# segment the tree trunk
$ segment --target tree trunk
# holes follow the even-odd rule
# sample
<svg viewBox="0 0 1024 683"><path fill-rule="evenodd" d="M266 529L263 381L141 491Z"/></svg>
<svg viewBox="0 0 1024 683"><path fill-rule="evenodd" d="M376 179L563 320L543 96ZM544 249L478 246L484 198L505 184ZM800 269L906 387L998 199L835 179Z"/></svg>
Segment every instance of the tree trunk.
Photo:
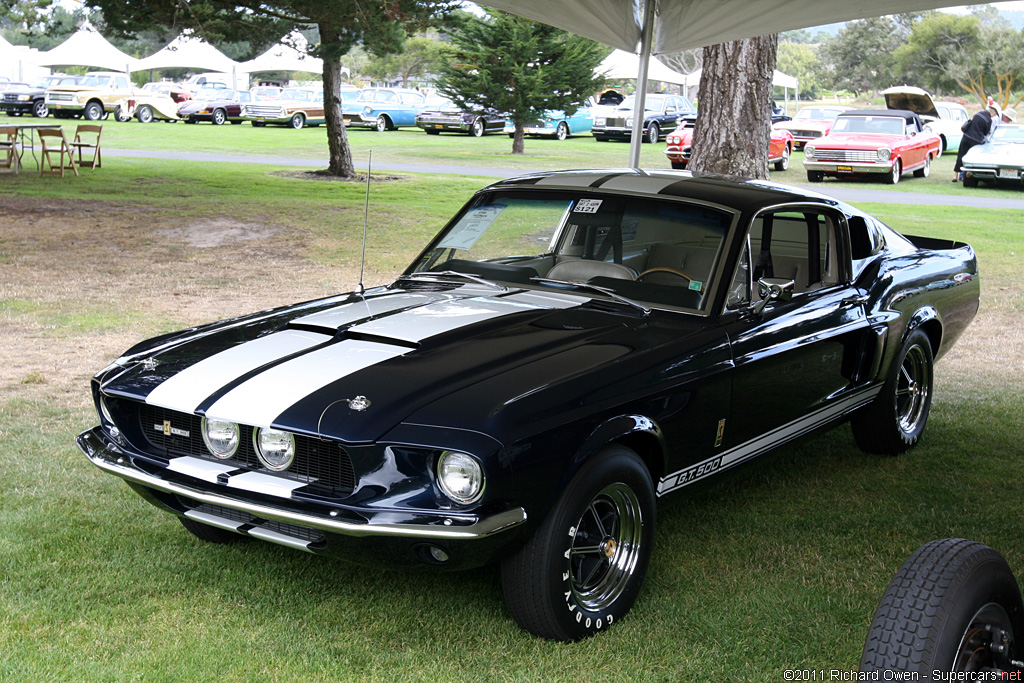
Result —
<svg viewBox="0 0 1024 683"><path fill-rule="evenodd" d="M512 154L524 154L525 148L524 139L525 141L524 128L524 123L515 120L514 125L514 129L512 150Z"/></svg>
<svg viewBox="0 0 1024 683"><path fill-rule="evenodd" d="M772 79L776 63L778 38L773 34L705 47L703 54L703 70L698 94L699 110L693 141L693 152L688 168L693 171L727 176L768 179L768 152L771 124Z"/></svg>
<svg viewBox="0 0 1024 683"><path fill-rule="evenodd" d="M324 50L323 62L324 103L329 155L328 173L336 176L350 178L355 176L355 170L342 113L342 103L340 93L340 86L342 82L340 57L334 56L335 50ZM319 24L321 43L340 38L331 27Z"/></svg>

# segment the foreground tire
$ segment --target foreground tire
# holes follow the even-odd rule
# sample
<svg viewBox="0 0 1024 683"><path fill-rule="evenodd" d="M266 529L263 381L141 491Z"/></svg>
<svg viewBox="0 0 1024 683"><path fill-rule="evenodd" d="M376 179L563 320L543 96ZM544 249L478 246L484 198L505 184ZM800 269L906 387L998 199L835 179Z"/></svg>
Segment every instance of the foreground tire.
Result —
<svg viewBox="0 0 1024 683"><path fill-rule="evenodd" d="M824 173L817 171L807 171L806 173L808 182L823 182L824 178Z"/></svg>
<svg viewBox="0 0 1024 683"><path fill-rule="evenodd" d="M211 121L213 125L222 125L226 122L227 118L226 111L218 108L212 112Z"/></svg>
<svg viewBox="0 0 1024 683"><path fill-rule="evenodd" d="M246 537L240 534L201 523L185 517L179 517L179 520L186 529L196 537L203 541L218 544L231 544L246 540Z"/></svg>
<svg viewBox="0 0 1024 683"><path fill-rule="evenodd" d="M557 503L529 541L513 555L503 560L501 573L505 600L511 614L521 626L535 635L559 641L575 641L606 629L623 618L636 600L648 566L656 521L654 491L648 469L634 452L614 444L604 449L583 466L570 482Z"/></svg>
<svg viewBox="0 0 1024 683"><path fill-rule="evenodd" d="M559 122L554 135L555 139L561 141L566 139L569 135L569 129L568 125L564 122Z"/></svg>
<svg viewBox="0 0 1024 683"><path fill-rule="evenodd" d="M860 666L862 672L912 672L929 675L932 671L955 672L981 672L1018 671L1011 662L1021 659L1018 640L1024 636L1024 608L1018 586L1004 558L989 546L963 539L942 539L922 545L906 562L889 585L878 606L865 643ZM983 680L966 677L947 680Z"/></svg>
<svg viewBox="0 0 1024 683"><path fill-rule="evenodd" d="M885 178L886 184L894 185L899 183L902 175L902 165L899 159L896 159L893 164L891 171Z"/></svg>
<svg viewBox="0 0 1024 683"><path fill-rule="evenodd" d="M82 117L89 121L97 121L101 119L104 113L103 106L96 102L89 102L82 111Z"/></svg>
<svg viewBox="0 0 1024 683"><path fill-rule="evenodd" d="M389 129L388 120L384 115L379 115L376 120L374 128L378 132L383 132Z"/></svg>
<svg viewBox="0 0 1024 683"><path fill-rule="evenodd" d="M925 428L930 409L933 379L933 355L930 340L922 330L917 329L908 337L893 364L882 390L872 403L856 412L851 419L852 431L859 447L867 452L894 455L904 452L917 444Z"/></svg>
<svg viewBox="0 0 1024 683"><path fill-rule="evenodd" d="M477 118L473 123L469 131L469 135L475 138L479 138L483 136L485 132L485 124L482 118Z"/></svg>

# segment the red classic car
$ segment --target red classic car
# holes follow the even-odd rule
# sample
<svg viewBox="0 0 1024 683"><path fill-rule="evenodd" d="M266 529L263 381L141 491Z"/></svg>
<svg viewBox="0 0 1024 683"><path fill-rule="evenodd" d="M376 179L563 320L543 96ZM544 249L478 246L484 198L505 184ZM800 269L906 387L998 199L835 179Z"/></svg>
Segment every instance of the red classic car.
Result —
<svg viewBox="0 0 1024 683"><path fill-rule="evenodd" d="M672 169L686 169L691 155L692 138L694 129L692 120L682 124L667 136L667 146L664 152L671 163ZM772 129L769 147L769 163L774 165L775 170L784 171L788 169L791 154L794 147L794 138L788 131L779 129Z"/></svg>
<svg viewBox="0 0 1024 683"><path fill-rule="evenodd" d="M846 107L826 106L813 106L801 108L792 120L775 123L774 128L787 130L794 136L794 149L800 149L807 143L829 134L836 118L845 111Z"/></svg>
<svg viewBox="0 0 1024 683"><path fill-rule="evenodd" d="M809 182L821 182L826 175L836 177L858 175L883 174L887 183L897 184L904 173L911 171L918 177L928 177L931 161L941 155L942 143L938 135L924 130L920 119L916 113L907 110L887 109L883 110L852 110L845 112L838 117L829 135L805 146L804 165Z"/></svg>

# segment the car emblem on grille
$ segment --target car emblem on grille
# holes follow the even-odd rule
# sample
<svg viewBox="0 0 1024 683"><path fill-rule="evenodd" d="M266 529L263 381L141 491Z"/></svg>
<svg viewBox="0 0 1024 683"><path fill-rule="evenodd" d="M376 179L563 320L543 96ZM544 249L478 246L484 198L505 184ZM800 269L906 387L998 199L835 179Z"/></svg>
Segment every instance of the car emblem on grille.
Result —
<svg viewBox="0 0 1024 683"><path fill-rule="evenodd" d="M169 420L164 420L162 424L154 424L154 429L162 433L167 436L178 436L186 438L190 437L190 432L191 431L173 427Z"/></svg>
<svg viewBox="0 0 1024 683"><path fill-rule="evenodd" d="M349 408L356 411L365 411L371 404L370 400L364 396L360 395L348 400L347 401Z"/></svg>

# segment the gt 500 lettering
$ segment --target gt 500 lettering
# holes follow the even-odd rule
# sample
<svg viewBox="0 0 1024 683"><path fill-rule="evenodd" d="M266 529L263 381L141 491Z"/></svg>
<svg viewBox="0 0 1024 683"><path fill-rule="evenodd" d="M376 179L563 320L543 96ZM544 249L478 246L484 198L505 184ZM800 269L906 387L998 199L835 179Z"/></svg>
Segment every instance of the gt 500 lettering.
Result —
<svg viewBox="0 0 1024 683"><path fill-rule="evenodd" d="M659 486L659 490L664 491L686 485L714 473L721 467L722 461L722 455L686 469L674 474L662 481Z"/></svg>

